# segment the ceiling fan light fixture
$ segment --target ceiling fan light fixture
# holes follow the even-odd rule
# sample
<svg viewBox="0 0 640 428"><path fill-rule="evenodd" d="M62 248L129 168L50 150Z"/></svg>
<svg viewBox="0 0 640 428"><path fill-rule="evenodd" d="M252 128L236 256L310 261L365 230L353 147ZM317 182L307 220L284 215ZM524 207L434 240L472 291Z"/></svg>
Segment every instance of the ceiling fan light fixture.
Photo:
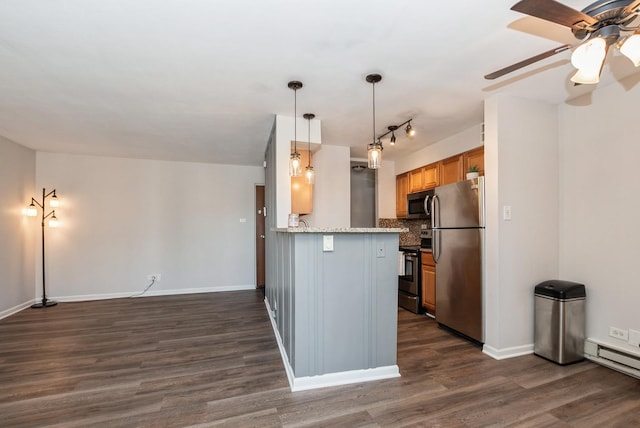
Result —
<svg viewBox="0 0 640 428"><path fill-rule="evenodd" d="M595 84L599 82L601 71L607 50L607 43L604 38L596 37L578 46L571 56L572 65L579 70L570 78L572 82L580 84Z"/></svg>
<svg viewBox="0 0 640 428"><path fill-rule="evenodd" d="M631 36L627 38L619 48L620 52L630 60L634 65L636 67L640 66L640 34L636 33Z"/></svg>

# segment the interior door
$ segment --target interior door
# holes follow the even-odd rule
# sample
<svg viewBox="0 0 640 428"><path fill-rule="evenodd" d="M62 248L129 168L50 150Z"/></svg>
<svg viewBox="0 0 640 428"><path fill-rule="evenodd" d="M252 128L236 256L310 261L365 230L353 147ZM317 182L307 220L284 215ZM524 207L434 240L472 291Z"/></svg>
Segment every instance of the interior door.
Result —
<svg viewBox="0 0 640 428"><path fill-rule="evenodd" d="M257 185L255 195L256 228L256 284L258 288L265 288L265 204L265 185Z"/></svg>

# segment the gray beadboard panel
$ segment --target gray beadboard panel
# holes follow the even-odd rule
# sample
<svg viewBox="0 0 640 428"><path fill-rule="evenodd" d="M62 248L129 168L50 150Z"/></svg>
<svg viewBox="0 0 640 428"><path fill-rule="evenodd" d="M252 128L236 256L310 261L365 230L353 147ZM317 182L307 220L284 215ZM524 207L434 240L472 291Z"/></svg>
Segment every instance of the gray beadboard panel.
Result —
<svg viewBox="0 0 640 428"><path fill-rule="evenodd" d="M292 298L289 305L282 305L280 310L287 313L280 322L291 321L290 329L280 329L284 342L288 344L287 351L295 377L302 377L392 365L396 365L397 291L397 267L396 250L398 243L398 234L358 234L340 233L334 234L334 252L322 252L322 234L277 233L283 239L289 238L291 264L289 282ZM385 247L385 257L376 257L378 245Z"/></svg>
<svg viewBox="0 0 640 428"><path fill-rule="evenodd" d="M329 373L360 369L366 366L366 358L364 342L368 326L364 317L366 304L364 298L369 285L365 283L363 268L366 264L365 262L370 256L366 243L370 235L358 236L354 234L340 234L334 236L334 251L323 253L321 269L325 276L322 286L321 300L325 308L323 320L324 333L321 339L322 348L319 353L323 356L324 367L317 367L324 373Z"/></svg>

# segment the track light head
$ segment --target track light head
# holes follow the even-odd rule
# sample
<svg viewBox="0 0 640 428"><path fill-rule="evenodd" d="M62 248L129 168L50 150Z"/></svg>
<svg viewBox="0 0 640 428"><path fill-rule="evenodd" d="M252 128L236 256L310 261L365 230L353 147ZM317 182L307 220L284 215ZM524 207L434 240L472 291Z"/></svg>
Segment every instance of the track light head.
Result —
<svg viewBox="0 0 640 428"><path fill-rule="evenodd" d="M410 120L405 129L405 131L406 135L410 138L413 138L416 134L416 130L411 126L411 122Z"/></svg>

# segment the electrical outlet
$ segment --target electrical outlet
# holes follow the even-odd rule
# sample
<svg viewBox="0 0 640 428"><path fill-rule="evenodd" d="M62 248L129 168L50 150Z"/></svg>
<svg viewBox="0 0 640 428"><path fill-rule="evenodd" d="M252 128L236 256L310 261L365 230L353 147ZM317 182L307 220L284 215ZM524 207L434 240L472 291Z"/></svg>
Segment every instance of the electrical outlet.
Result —
<svg viewBox="0 0 640 428"><path fill-rule="evenodd" d="M157 282L161 280L161 274L149 274L147 277L147 279L151 281L154 280Z"/></svg>
<svg viewBox="0 0 640 428"><path fill-rule="evenodd" d="M640 347L640 331L629 329L629 337L628 342L631 346Z"/></svg>
<svg viewBox="0 0 640 428"><path fill-rule="evenodd" d="M618 339L627 341L629 339L629 335L628 330L626 330L614 327L610 327L609 330L609 336L613 337Z"/></svg>

